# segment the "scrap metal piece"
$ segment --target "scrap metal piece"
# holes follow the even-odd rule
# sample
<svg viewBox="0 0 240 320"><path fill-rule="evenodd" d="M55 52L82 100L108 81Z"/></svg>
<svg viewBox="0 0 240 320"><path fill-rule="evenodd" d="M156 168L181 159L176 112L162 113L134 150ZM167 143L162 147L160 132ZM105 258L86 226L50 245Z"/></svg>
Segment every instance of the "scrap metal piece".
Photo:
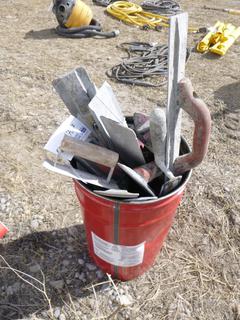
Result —
<svg viewBox="0 0 240 320"><path fill-rule="evenodd" d="M149 116L143 113L137 112L135 112L133 116L133 120L136 133L138 134L142 134L146 133L149 129L149 124L150 126L149 120Z"/></svg>
<svg viewBox="0 0 240 320"><path fill-rule="evenodd" d="M103 84L89 104L90 111L98 128L99 134L103 137L104 141L104 145L111 149L111 140L107 131L102 121L101 117L103 116L107 118L111 119L122 124L123 126L128 127L124 116L122 112L121 107L110 85L106 82Z"/></svg>
<svg viewBox="0 0 240 320"><path fill-rule="evenodd" d="M122 198L127 199L137 198L139 195L139 193L134 193L126 191L128 190L124 190L118 189L120 190L113 189L110 189L106 190L93 190L94 193L104 196L116 198Z"/></svg>
<svg viewBox="0 0 240 320"><path fill-rule="evenodd" d="M54 162L49 160L45 160L43 163L43 167L53 172L75 179L79 180L85 183L104 188L109 189L117 189L119 188L117 184L113 179L109 182L105 181L107 180L102 177L99 177L93 174L91 174L85 171L73 168L71 165L67 164L63 164Z"/></svg>
<svg viewBox="0 0 240 320"><path fill-rule="evenodd" d="M126 127L119 123L103 116L100 117L109 135L114 150L119 153L120 159L127 165L132 168L145 164L145 160L139 144L138 140L134 131L128 127Z"/></svg>
<svg viewBox="0 0 240 320"><path fill-rule="evenodd" d="M118 166L129 176L139 185L149 194L152 196L155 196L154 192L151 189L148 185L146 181L145 181L143 177L133 170L127 166L123 164L119 163L118 162Z"/></svg>
<svg viewBox="0 0 240 320"><path fill-rule="evenodd" d="M144 180L148 183L155 179L156 178L162 175L162 173L158 167L156 165L154 161L152 161L142 166L135 168L134 169L135 173L136 172L143 177Z"/></svg>
<svg viewBox="0 0 240 320"><path fill-rule="evenodd" d="M90 93L89 94L82 81L80 77L81 72L84 73L80 69L76 69L63 76L58 78L53 81L53 86L65 104L72 115L77 118L87 126L90 128L94 128L94 120L92 115L89 109L88 104L90 103L91 97L93 93L93 89L88 89ZM88 87L90 85L88 81ZM86 74L85 77L86 80Z"/></svg>

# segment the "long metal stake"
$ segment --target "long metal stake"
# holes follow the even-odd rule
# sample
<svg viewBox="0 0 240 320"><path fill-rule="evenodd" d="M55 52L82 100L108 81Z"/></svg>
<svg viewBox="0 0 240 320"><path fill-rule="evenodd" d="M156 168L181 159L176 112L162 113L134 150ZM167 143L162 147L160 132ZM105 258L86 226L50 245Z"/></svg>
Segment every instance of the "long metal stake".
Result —
<svg viewBox="0 0 240 320"><path fill-rule="evenodd" d="M166 166L171 172L173 169L173 164L175 159L179 156L181 133L181 112L180 107L178 103L178 82L184 77L185 71L186 52L187 46L188 13L181 13L170 18L170 25L168 45L168 97L166 115L167 126L166 145Z"/></svg>

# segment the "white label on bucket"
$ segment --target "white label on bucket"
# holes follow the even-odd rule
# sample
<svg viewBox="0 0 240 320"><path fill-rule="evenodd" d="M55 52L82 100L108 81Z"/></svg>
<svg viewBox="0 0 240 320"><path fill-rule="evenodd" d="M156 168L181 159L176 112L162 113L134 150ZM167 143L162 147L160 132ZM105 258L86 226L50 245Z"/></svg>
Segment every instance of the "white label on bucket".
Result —
<svg viewBox="0 0 240 320"><path fill-rule="evenodd" d="M130 246L118 245L108 242L102 239L92 232L92 237L93 243L94 253L103 260L113 265L123 267L130 267L135 266L141 264L143 260L144 253L145 241L139 244L134 246Z"/></svg>

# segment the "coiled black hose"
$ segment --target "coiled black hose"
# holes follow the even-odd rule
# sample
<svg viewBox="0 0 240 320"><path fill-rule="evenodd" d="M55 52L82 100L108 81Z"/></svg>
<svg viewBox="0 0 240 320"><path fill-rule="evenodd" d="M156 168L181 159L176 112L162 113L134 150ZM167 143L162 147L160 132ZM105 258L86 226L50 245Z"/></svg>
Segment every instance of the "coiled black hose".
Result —
<svg viewBox="0 0 240 320"><path fill-rule="evenodd" d="M76 28L69 28L61 27L59 24L56 28L56 33L61 36L71 38L87 38L91 37L104 38L111 38L115 37L119 34L119 30L114 30L110 32L103 32L101 26L97 21L93 19L90 25Z"/></svg>
<svg viewBox="0 0 240 320"><path fill-rule="evenodd" d="M162 15L173 15L179 13L181 10L180 6L176 1L172 0L144 0L141 4L141 6L144 10L149 11Z"/></svg>
<svg viewBox="0 0 240 320"><path fill-rule="evenodd" d="M129 43L122 43L119 47L123 49L128 53L128 57L124 59L120 64L114 66L108 71L106 73L109 78L114 79L120 82L128 84L139 85L147 87L158 87L162 86L167 83L168 63L168 45L153 45L149 43L141 42L131 42ZM187 55L186 59L187 61L191 52L187 49ZM149 79L149 81L144 79Z"/></svg>

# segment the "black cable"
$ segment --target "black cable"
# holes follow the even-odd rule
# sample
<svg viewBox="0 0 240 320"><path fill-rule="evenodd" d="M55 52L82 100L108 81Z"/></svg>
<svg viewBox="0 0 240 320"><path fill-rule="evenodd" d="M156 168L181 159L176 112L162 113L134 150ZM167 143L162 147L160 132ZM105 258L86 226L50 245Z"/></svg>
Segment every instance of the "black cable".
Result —
<svg viewBox="0 0 240 320"><path fill-rule="evenodd" d="M77 28L69 28L61 27L59 24L56 28L56 33L61 36L71 38L87 38L91 37L104 38L109 38L116 37L119 33L118 29L110 32L103 32L101 26L97 21L93 19L90 25Z"/></svg>
<svg viewBox="0 0 240 320"><path fill-rule="evenodd" d="M94 3L97 5L101 6L106 7L110 4L116 1L119 1L117 0L93 0L93 4Z"/></svg>
<svg viewBox="0 0 240 320"><path fill-rule="evenodd" d="M106 73L109 78L114 79L122 83L138 85L149 87L158 87L162 86L167 83L168 63L168 45L153 45L149 43L141 42L131 42L129 43L122 43L119 47L124 50L128 53L128 57L123 59L123 61L119 64L114 66L108 71ZM191 52L188 49L186 59L187 61Z"/></svg>
<svg viewBox="0 0 240 320"><path fill-rule="evenodd" d="M167 69L168 49L166 45L152 45L148 43L138 42L131 42L129 43L124 43L120 45L120 48L126 50L128 54L128 58L125 58L121 63L117 65L112 67L110 71L107 71L107 76L120 82L130 84L140 85L150 87L158 87L163 85L166 83ZM146 81L145 78L151 78L153 81Z"/></svg>
<svg viewBox="0 0 240 320"><path fill-rule="evenodd" d="M176 1L172 0L144 0L141 4L141 6L144 10L153 12L154 13L162 15L173 15L179 13L181 10L180 6Z"/></svg>

